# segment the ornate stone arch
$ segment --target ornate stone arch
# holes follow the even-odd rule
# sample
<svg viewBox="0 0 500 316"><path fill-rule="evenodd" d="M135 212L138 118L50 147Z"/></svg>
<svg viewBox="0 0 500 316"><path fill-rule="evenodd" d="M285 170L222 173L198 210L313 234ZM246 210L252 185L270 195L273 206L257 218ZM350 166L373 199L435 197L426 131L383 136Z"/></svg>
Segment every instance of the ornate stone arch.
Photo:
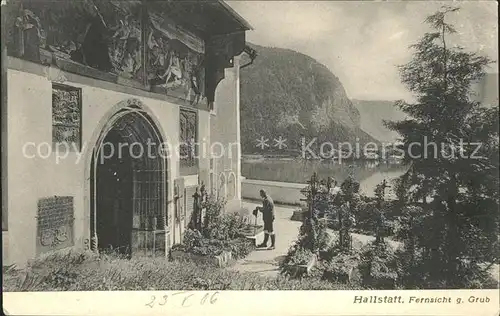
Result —
<svg viewBox="0 0 500 316"><path fill-rule="evenodd" d="M139 140L139 136L145 129L149 130L149 135L162 144L168 141L159 121L154 114L144 103L139 100L134 98L130 98L122 101L115 105L104 115L95 128L91 138L84 149L85 165L85 216L90 221L92 216L94 221L96 216L95 209L95 172L96 158L101 146L107 135L112 129L116 129L118 123L127 132L131 132L132 139ZM168 209L167 198L170 194L168 185L170 175L169 152L163 152L161 157L157 159L157 168L163 183L159 193L163 197L161 202L164 215L165 225L168 226ZM136 130L132 130L128 127L124 127L124 121L127 117L131 120ZM134 120L138 120L140 124L135 124ZM148 169L149 165L141 167ZM163 149L168 150L164 145Z"/></svg>
<svg viewBox="0 0 500 316"><path fill-rule="evenodd" d="M114 105L101 119L95 128L88 142L89 146L84 146L85 154L84 152L86 170L85 175L87 180L90 176L90 165L93 158L93 152L96 146L102 138L105 133L119 118L126 111L136 111L139 113L147 114L149 120L151 120L164 142L171 142L162 128L160 122L156 117L151 109L140 100L135 98L129 98ZM168 175L170 173L170 165L167 166ZM164 154L168 157L171 157L168 152Z"/></svg>

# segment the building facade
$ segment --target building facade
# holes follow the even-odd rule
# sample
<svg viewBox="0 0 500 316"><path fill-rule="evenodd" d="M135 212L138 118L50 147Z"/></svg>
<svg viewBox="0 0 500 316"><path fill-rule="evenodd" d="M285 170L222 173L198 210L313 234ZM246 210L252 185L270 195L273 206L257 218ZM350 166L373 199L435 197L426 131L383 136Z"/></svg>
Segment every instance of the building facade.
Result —
<svg viewBox="0 0 500 316"><path fill-rule="evenodd" d="M104 0L60 1L10 0L2 11L2 98L2 215L3 263L23 265L30 259L46 253L71 247L100 250L112 248L130 255L166 255L171 245L181 242L193 209L193 195L202 184L211 193L227 200L227 211L241 208L241 186L239 136L239 69L245 56L254 56L245 43L245 32L252 28L222 1L122 1Z"/></svg>

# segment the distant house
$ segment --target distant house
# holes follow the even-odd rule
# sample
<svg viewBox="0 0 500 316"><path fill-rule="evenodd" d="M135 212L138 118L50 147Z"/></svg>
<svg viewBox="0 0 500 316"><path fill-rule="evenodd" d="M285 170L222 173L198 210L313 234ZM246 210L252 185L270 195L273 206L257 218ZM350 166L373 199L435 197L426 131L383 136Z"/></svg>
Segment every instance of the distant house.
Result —
<svg viewBox="0 0 500 316"><path fill-rule="evenodd" d="M69 247L93 249L112 248L133 255L159 253L164 256L172 244L181 242L193 208L193 192L203 182L209 192L227 193L228 208L239 208L241 199L240 149L230 144L239 144L239 72L241 55L251 52L245 41L245 33L252 27L223 1L116 1L110 0L88 1L9 0L2 10L2 216L3 262L23 264L40 254ZM231 179L221 183L218 179Z"/></svg>

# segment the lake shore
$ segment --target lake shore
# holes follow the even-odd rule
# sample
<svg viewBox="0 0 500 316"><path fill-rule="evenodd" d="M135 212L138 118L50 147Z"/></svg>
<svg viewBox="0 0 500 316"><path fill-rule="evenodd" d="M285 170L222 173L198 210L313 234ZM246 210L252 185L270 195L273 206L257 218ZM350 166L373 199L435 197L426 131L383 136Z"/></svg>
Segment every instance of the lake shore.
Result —
<svg viewBox="0 0 500 316"><path fill-rule="evenodd" d="M329 161L307 160L291 160L279 158L264 158L259 160L251 158L252 159L242 159L242 175L244 178L242 182L242 197L251 200L259 199L258 192L261 189L265 189L273 198L277 202L290 205L298 205L303 197L300 190L306 186L311 175L315 172L322 178L331 177L335 179L339 186L351 173L355 180L360 181L360 189L362 193L368 196L373 196L374 192L375 186L385 180L389 182L397 178L406 172L407 167L399 164L392 164L382 163L375 161L358 161L340 164L336 162ZM394 195L390 188L387 191L387 198L393 198Z"/></svg>

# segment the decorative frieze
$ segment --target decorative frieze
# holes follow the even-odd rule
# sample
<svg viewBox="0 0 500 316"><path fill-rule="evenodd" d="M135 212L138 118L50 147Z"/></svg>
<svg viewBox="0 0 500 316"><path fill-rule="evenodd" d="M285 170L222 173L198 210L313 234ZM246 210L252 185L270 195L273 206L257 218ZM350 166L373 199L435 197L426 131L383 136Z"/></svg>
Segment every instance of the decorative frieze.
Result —
<svg viewBox="0 0 500 316"><path fill-rule="evenodd" d="M69 1L11 0L8 4L9 18L6 22L9 54L40 63L56 65L64 70L120 83L130 80L135 83L130 85L166 95L180 101L183 105L188 104L205 109L214 102L216 87L224 77L224 69L232 66L233 57L242 53L245 48L245 34L243 30L225 30L226 34L217 33L211 34L210 25L214 24L212 13L197 16L208 29L200 30L195 26L200 24L188 16L178 17L181 11L162 9L166 12L155 10L151 3L137 0L118 1L112 0L95 1L91 0ZM183 7L182 3L169 2L167 7ZM84 66L96 69L104 73L99 75L88 70ZM180 19L193 22L180 24L174 21Z"/></svg>
<svg viewBox="0 0 500 316"><path fill-rule="evenodd" d="M148 57L147 70L147 76L148 82L154 91L163 92L169 95L176 96L190 104L197 105L204 97L205 78L204 57L204 52L199 52L192 49L180 40L171 32L153 23L153 27L148 31L147 46Z"/></svg>

